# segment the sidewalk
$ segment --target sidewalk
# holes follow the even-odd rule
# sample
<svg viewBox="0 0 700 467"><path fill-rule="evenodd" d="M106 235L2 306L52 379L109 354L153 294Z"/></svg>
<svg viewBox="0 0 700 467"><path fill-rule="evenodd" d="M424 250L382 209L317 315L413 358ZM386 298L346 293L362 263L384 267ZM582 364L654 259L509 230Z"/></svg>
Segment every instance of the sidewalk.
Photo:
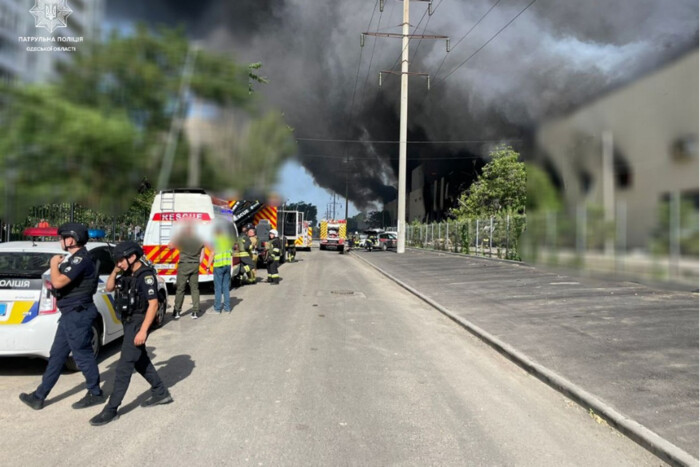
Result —
<svg viewBox="0 0 700 467"><path fill-rule="evenodd" d="M453 314L483 330L530 360L572 383L576 388L593 395L612 408L698 459L698 294L658 290L630 282L615 282L579 277L569 277L539 270L526 264L446 254L432 251L408 249L405 253L353 251L355 255L419 292Z"/></svg>

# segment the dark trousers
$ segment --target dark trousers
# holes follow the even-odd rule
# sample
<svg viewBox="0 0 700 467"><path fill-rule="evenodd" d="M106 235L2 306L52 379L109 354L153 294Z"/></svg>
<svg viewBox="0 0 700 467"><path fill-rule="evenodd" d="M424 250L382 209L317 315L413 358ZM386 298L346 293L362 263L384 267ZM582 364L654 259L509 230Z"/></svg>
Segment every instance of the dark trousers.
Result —
<svg viewBox="0 0 700 467"><path fill-rule="evenodd" d="M269 279L278 279L279 277L278 269L279 265L279 260L276 259L272 261L267 263L268 280Z"/></svg>
<svg viewBox="0 0 700 467"><path fill-rule="evenodd" d="M199 290L198 282L199 276L199 263L179 263L176 282L176 295L174 305L174 312L181 312L187 283L189 280L191 296L193 305L193 313L198 313L200 305Z"/></svg>
<svg viewBox="0 0 700 467"><path fill-rule="evenodd" d="M42 399L46 398L56 383L64 366L66 360L71 352L74 360L85 378L88 391L96 395L101 394L99 372L91 343L93 337L92 326L93 321L97 318L98 312L95 306L92 302L84 309L80 307L62 310L58 323L47 366L42 378L42 382L36 390L36 396Z"/></svg>
<svg viewBox="0 0 700 467"><path fill-rule="evenodd" d="M115 411L120 406L127 391L133 371L135 370L148 381L151 386L151 390L153 394L159 396L165 394L166 388L157 373L147 353L145 345L138 346L134 345L134 339L136 334L140 331L145 315L133 315L131 321L124 324L124 334L120 359L117 365L114 386L113 390L106 408Z"/></svg>

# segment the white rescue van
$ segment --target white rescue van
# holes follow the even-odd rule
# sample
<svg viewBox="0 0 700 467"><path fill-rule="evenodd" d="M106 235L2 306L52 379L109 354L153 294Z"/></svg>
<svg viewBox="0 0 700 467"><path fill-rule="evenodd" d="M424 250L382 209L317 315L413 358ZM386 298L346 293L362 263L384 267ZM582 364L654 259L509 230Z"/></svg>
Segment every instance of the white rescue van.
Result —
<svg viewBox="0 0 700 467"><path fill-rule="evenodd" d="M146 258L152 262L159 276L167 283L175 284L177 275L177 265L179 258L179 250L168 248L169 241L176 236L184 224L192 225L195 234L201 238L205 245L205 253L199 268L199 282L213 282L213 251L207 246L211 244L215 225L222 225L234 239L237 233L229 203L225 200L212 196L202 189L174 189L159 192L153 202L149 219L144 236L143 248Z"/></svg>

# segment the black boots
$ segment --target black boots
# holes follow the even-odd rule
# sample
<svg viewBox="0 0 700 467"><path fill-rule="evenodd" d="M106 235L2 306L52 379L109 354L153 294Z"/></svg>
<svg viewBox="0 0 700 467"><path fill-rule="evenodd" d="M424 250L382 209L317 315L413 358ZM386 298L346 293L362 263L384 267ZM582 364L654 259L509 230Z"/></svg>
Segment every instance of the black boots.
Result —
<svg viewBox="0 0 700 467"><path fill-rule="evenodd" d="M35 410L39 410L43 408L44 404L44 400L36 396L35 391L29 394L25 393L21 393L19 397L20 400L30 407Z"/></svg>
<svg viewBox="0 0 700 467"><path fill-rule="evenodd" d="M95 395L89 392L85 396L85 397L78 401L72 404L72 408L79 409L86 408L104 403L107 399L105 395L102 393L99 395Z"/></svg>

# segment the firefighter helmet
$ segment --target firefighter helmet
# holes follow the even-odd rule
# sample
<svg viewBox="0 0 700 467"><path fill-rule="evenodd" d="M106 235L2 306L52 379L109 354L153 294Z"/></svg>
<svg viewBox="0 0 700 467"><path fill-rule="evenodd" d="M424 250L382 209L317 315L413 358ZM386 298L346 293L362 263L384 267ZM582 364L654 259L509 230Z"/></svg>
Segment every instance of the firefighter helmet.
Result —
<svg viewBox="0 0 700 467"><path fill-rule="evenodd" d="M278 231L275 229L271 229L269 233L271 235L274 237L277 237L278 235Z"/></svg>

